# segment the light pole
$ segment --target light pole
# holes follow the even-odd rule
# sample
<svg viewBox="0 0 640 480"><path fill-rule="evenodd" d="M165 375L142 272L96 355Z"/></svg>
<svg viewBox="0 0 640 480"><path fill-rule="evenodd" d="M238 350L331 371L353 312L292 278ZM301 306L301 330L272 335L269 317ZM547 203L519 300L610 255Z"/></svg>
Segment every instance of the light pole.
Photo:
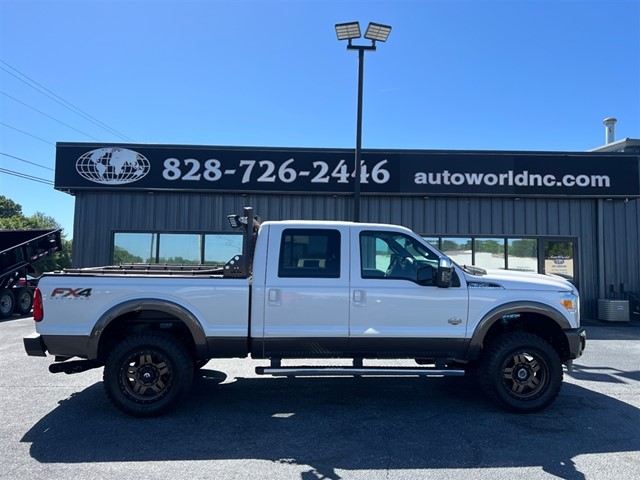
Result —
<svg viewBox="0 0 640 480"><path fill-rule="evenodd" d="M348 40L347 50L357 50L359 58L358 79L358 93L357 116L355 162L354 181L354 222L360 222L361 164L362 118L363 91L364 59L365 50L376 51L376 41L385 42L390 34L391 26L370 22L365 33L364 37L372 42L370 45L353 45L352 40L360 38L361 34L359 22L349 22L335 25L338 40Z"/></svg>

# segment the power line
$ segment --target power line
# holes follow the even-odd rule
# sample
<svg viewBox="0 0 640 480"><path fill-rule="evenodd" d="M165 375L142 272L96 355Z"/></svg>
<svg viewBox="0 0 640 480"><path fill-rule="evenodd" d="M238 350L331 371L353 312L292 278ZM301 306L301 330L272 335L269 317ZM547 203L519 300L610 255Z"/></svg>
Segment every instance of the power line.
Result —
<svg viewBox="0 0 640 480"><path fill-rule="evenodd" d="M54 182L50 180L25 174L18 172L6 169L0 168L0 173L3 173L21 178L32 181L49 185L53 186Z"/></svg>
<svg viewBox="0 0 640 480"><path fill-rule="evenodd" d="M82 110L37 82L28 76L6 62L0 59L0 62L30 81L28 82L19 77L5 68L0 66L0 68L20 81L76 114L95 124L113 134L125 140L136 143L134 140L119 132L113 128ZM37 89L34 84L38 87Z"/></svg>
<svg viewBox="0 0 640 480"><path fill-rule="evenodd" d="M15 156L2 152L0 152L0 155L3 155L23 162L43 168L51 171L55 171L54 169L34 162Z"/></svg>
<svg viewBox="0 0 640 480"><path fill-rule="evenodd" d="M99 142L99 139L70 125L57 119L56 118L41 111L31 106L26 103L19 100L3 91L0 91L0 93L13 100L39 113L44 116L53 120L67 127L88 137Z"/></svg>
<svg viewBox="0 0 640 480"><path fill-rule="evenodd" d="M0 122L0 126L1 125L19 132L25 135L32 137L50 145L55 146L55 144L49 141L37 136L14 127L3 122Z"/></svg>

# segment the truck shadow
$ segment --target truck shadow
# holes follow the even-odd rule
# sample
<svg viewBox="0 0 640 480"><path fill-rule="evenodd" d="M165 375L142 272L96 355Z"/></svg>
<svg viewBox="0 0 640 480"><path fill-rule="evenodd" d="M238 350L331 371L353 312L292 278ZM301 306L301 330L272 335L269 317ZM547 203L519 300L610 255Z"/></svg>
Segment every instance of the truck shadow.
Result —
<svg viewBox="0 0 640 480"><path fill-rule="evenodd" d="M198 379L186 404L169 415L153 419L134 419L121 414L108 404L99 382L63 401L24 435L21 441L31 443L31 456L42 463L126 462L237 459L259 459L302 466L306 471L300 475L303 480L341 478L336 470L474 468L539 466L549 473L568 480L584 478L571 460L580 454L640 451L640 410L609 397L566 382L556 403L543 412L526 415L508 414L494 407L464 379L338 378L283 379L279 378L239 378L218 386L223 377L205 371L205 378Z"/></svg>
<svg viewBox="0 0 640 480"><path fill-rule="evenodd" d="M1 323L20 320L34 317L32 313L26 314L20 314L14 313L14 314L8 317L2 318L0 318L0 323Z"/></svg>
<svg viewBox="0 0 640 480"><path fill-rule="evenodd" d="M585 326L587 333L587 342L594 340L640 340L640 321L632 321L626 324L616 325L608 325L603 322L596 324L592 322Z"/></svg>
<svg viewBox="0 0 640 480"><path fill-rule="evenodd" d="M583 381L624 384L631 380L636 382L640 382L640 370L632 371L627 371L608 366L591 366L591 367L576 365L573 370L573 372L566 374L571 377Z"/></svg>

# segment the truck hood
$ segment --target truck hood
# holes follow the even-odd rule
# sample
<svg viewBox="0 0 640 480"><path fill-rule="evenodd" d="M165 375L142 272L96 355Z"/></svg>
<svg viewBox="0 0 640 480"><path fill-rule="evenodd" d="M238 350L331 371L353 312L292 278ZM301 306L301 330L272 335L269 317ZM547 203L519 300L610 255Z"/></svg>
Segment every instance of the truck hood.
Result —
<svg viewBox="0 0 640 480"><path fill-rule="evenodd" d="M496 284L503 288L511 290L541 290L575 292L576 290L575 286L565 279L558 276L546 275L529 272L523 272L511 270L489 270L484 274L480 274L476 275L465 272L465 277L468 283L492 284Z"/></svg>

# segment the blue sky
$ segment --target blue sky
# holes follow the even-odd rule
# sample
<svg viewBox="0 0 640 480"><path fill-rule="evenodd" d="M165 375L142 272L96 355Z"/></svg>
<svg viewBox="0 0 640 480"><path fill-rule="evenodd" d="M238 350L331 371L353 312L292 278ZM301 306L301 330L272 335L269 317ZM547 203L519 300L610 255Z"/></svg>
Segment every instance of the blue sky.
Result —
<svg viewBox="0 0 640 480"><path fill-rule="evenodd" d="M78 115L19 80L24 75L132 141L146 143L254 146L354 147L356 125L357 55L336 39L334 23L360 20L363 31L369 20L393 26L389 41L365 57L363 148L583 151L604 144L604 117L617 116L616 139L640 137L640 0L468 1L457 0L333 1L230 1L88 0L66 1L0 0L0 168L53 180L56 141L123 142L123 138ZM0 193L21 204L27 216L40 211L57 219L72 238L74 198L47 185L0 173Z"/></svg>

